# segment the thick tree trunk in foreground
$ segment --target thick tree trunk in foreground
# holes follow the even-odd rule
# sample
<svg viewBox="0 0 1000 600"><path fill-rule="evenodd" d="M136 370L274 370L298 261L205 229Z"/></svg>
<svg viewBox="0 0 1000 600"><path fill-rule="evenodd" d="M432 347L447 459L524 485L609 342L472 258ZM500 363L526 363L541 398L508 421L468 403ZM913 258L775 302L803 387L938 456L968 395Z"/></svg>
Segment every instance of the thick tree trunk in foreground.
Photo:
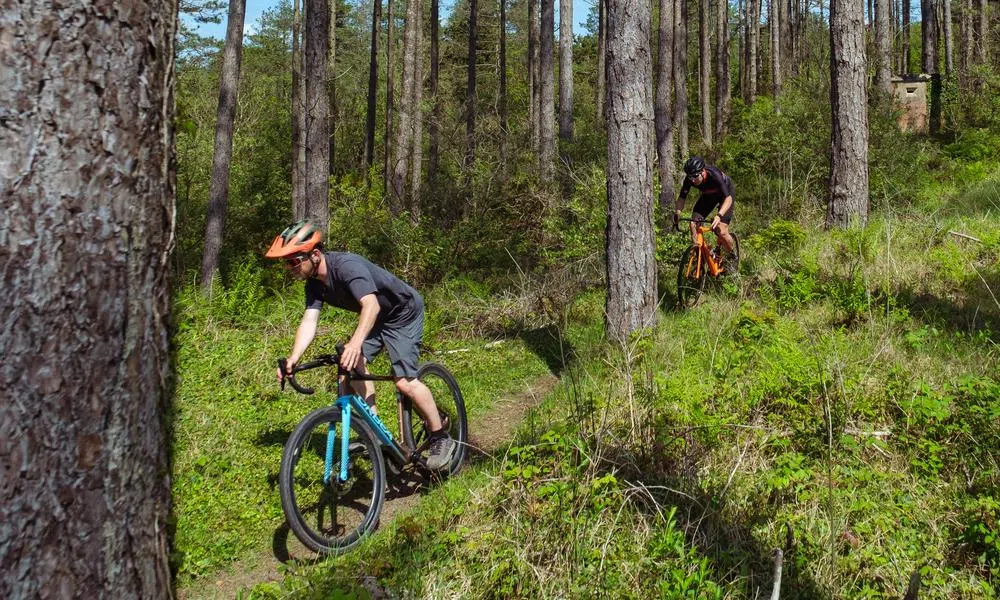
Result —
<svg viewBox="0 0 1000 600"><path fill-rule="evenodd" d="M560 30L559 53L560 74L559 97L559 138L564 141L571 141L573 137L573 25L572 21L573 13L572 0L560 0Z"/></svg>
<svg viewBox="0 0 1000 600"><path fill-rule="evenodd" d="M868 219L868 131L865 54L862 19L863 0L834 0L831 4L831 88L832 134L830 197L826 221L827 227L847 227L853 223L864 224Z"/></svg>
<svg viewBox="0 0 1000 600"><path fill-rule="evenodd" d="M307 18L306 23L306 73L306 105L308 109L306 116L306 187L307 215L322 232L327 232L329 217L329 140L330 134L329 111L329 100L326 89L330 15L328 0L305 0Z"/></svg>
<svg viewBox="0 0 1000 600"><path fill-rule="evenodd" d="M674 149L672 101L673 82L672 78L673 66L672 62L674 26L674 0L659 0L658 54L657 69L657 80L655 96L655 127L658 169L661 186L659 200L660 211L664 218L673 213L674 197Z"/></svg>
<svg viewBox="0 0 1000 600"><path fill-rule="evenodd" d="M203 294L210 295L212 291L213 279L219 267L219 256L222 244L228 200L233 131L240 69L245 8L245 0L230 0L227 24L227 32L224 48L215 134L212 173L205 231L200 283Z"/></svg>
<svg viewBox="0 0 1000 600"><path fill-rule="evenodd" d="M7 3L0 18L0 172L3 208L0 212L0 349L0 576L0 598L170 598L172 585L168 563L169 470L164 422L170 381L168 258L173 239L174 207L173 116L174 50L177 4L170 0L159 3L114 4L66 5L59 11L39 3Z"/></svg>
<svg viewBox="0 0 1000 600"><path fill-rule="evenodd" d="M540 174L544 184L551 183L554 177L555 143L554 58L554 0L541 0L540 49L539 77L540 81Z"/></svg>
<svg viewBox="0 0 1000 600"><path fill-rule="evenodd" d="M656 286L653 230L652 147L653 109L651 83L651 58L649 52L650 7L647 0L608 0L608 155L607 178L608 205L606 234L607 268L606 333L611 340L625 342L630 333L653 324L656 310Z"/></svg>

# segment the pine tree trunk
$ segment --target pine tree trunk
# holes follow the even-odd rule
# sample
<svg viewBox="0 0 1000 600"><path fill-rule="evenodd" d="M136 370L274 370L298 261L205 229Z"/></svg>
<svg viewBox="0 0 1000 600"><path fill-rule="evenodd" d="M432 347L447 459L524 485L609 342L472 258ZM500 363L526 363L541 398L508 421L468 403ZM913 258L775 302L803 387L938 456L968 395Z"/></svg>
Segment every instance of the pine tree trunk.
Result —
<svg viewBox="0 0 1000 600"><path fill-rule="evenodd" d="M746 82L746 71L747 73L746 60L747 22L746 13L747 0L738 0L738 13L739 23L737 35L738 41L738 70L740 95L745 98Z"/></svg>
<svg viewBox="0 0 1000 600"><path fill-rule="evenodd" d="M598 42L596 107L597 121L603 124L605 121L606 93L606 68L607 6L607 0L598 0L599 4L599 23ZM672 0L671 1L671 13L672 11Z"/></svg>
<svg viewBox="0 0 1000 600"><path fill-rule="evenodd" d="M335 142L336 136L337 108L336 79L336 43L337 9L338 0L328 0L330 7L330 19L328 39L329 50L326 86L328 92L330 109L329 118L330 125L329 146L329 162L328 175L333 176L335 172L336 146Z"/></svg>
<svg viewBox="0 0 1000 600"><path fill-rule="evenodd" d="M710 28L710 0L699 0L699 98L701 117L701 129L703 144L710 149L713 143L711 116L711 93L710 89L711 79L711 49L709 32Z"/></svg>
<svg viewBox="0 0 1000 600"><path fill-rule="evenodd" d="M748 0L748 31L749 31L747 64L748 68L747 75L747 80L746 101L748 105L752 105L756 101L758 81L758 68L760 49L759 38L760 6L761 0Z"/></svg>
<svg viewBox="0 0 1000 600"><path fill-rule="evenodd" d="M608 205L606 235L607 265L606 333L610 340L625 342L631 332L653 325L656 313L656 268L654 258L652 176L652 135L653 107L651 95L651 62L649 52L650 7L646 0L608 0L608 155L607 178Z"/></svg>
<svg viewBox="0 0 1000 600"><path fill-rule="evenodd" d="M440 128L441 110L441 103L439 95L439 37L440 15L439 0L431 0L431 8L430 79L430 86L433 105L432 116L429 125L429 184L432 189L436 188L439 165Z"/></svg>
<svg viewBox="0 0 1000 600"><path fill-rule="evenodd" d="M423 114L422 110L423 102L424 77L423 44L423 0L415 0L416 5L415 16L417 23L415 28L414 57L414 76L415 80L413 94L412 122L413 126L412 147L411 153L412 157L410 179L411 184L408 208L412 224L419 223L422 213L421 204L422 164Z"/></svg>
<svg viewBox="0 0 1000 600"><path fill-rule="evenodd" d="M295 221L305 218L307 206L305 190L305 124L304 99L305 89L302 71L303 64L301 14L299 0L295 0L293 11L292 52L292 184L293 214Z"/></svg>
<svg viewBox="0 0 1000 600"><path fill-rule="evenodd" d="M677 137L678 150L680 157L687 157L689 152L687 90L687 13L685 0L674 0L674 13L675 27L674 31L673 80L675 92L674 115L673 123Z"/></svg>
<svg viewBox="0 0 1000 600"><path fill-rule="evenodd" d="M987 60L988 29L987 12L987 0L977 0L977 18L975 20L975 55L976 63L980 65L986 64Z"/></svg>
<svg viewBox="0 0 1000 600"><path fill-rule="evenodd" d="M779 33L781 25L777 17L778 15L777 7L781 0L769 0L769 4L770 46L772 93L775 103L775 110L777 110L777 101L781 93L780 50Z"/></svg>
<svg viewBox="0 0 1000 600"><path fill-rule="evenodd" d="M219 267L219 256L222 244L227 206L232 152L233 125L235 116L240 69L245 8L245 0L230 0L227 24L227 33L224 47L214 144L213 164L204 240L204 248L201 269L201 289L203 294L211 296L214 277Z"/></svg>
<svg viewBox="0 0 1000 600"><path fill-rule="evenodd" d="M414 70L416 53L415 46L417 19L417 4L420 0L406 0L406 16L403 33L403 66L401 82L402 87L398 113L398 119L393 153L394 159L391 165L391 204L401 208L407 205L406 180L410 167L409 161L412 150L412 117L414 97L415 74Z"/></svg>
<svg viewBox="0 0 1000 600"><path fill-rule="evenodd" d="M861 0L833 0L830 5L831 43L831 84L832 140L830 194L826 223L827 227L846 227L854 223L865 225L868 214L868 127L866 90L866 73Z"/></svg>
<svg viewBox="0 0 1000 600"><path fill-rule="evenodd" d="M394 89L394 65L392 56L394 41L393 37L395 29L394 25L393 0L386 0L386 90L385 113L384 144L383 189L391 212L395 217L400 214L402 207L391 190L392 180L391 182L394 151L398 151L390 143L395 106Z"/></svg>
<svg viewBox="0 0 1000 600"><path fill-rule="evenodd" d="M891 0L876 0L876 7L875 34L878 52L878 62L876 70L876 87L883 100L887 100L892 96L891 67L890 10Z"/></svg>
<svg viewBox="0 0 1000 600"><path fill-rule="evenodd" d="M472 174L475 158L476 141L475 132L477 103L476 82L476 72L478 33L477 19L478 15L478 0L470 0L469 8L467 72L466 109L466 144L465 171L468 178L467 186L471 193Z"/></svg>
<svg viewBox="0 0 1000 600"><path fill-rule="evenodd" d="M572 0L560 0L559 80L559 135L560 139L567 142L572 140L573 136L573 13Z"/></svg>
<svg viewBox="0 0 1000 600"><path fill-rule="evenodd" d="M499 0L500 16L499 45L500 105L499 109L500 129L501 161L506 175L508 158L507 141L509 132L508 117L507 63L506 31L507 27L506 6L508 0Z"/></svg>
<svg viewBox="0 0 1000 600"><path fill-rule="evenodd" d="M963 76L967 75L972 62L972 45L971 41L972 19L972 0L963 0L960 21L960 36L961 40L960 59L960 69Z"/></svg>
<svg viewBox="0 0 1000 600"><path fill-rule="evenodd" d="M950 75L954 71L953 56L952 14L951 9L951 0L942 0L943 8L943 32L945 39L945 64L946 74Z"/></svg>
<svg viewBox="0 0 1000 600"><path fill-rule="evenodd" d="M730 50L729 41L729 12L728 0L718 0L717 7L716 77L715 132L715 142L721 145L726 133L730 109L731 93L729 57Z"/></svg>
<svg viewBox="0 0 1000 600"><path fill-rule="evenodd" d="M540 84L539 55L540 37L538 12L539 0L528 0L529 18L528 60L530 105L529 110L532 147L536 162L536 167L540 167L541 137Z"/></svg>
<svg viewBox="0 0 1000 600"><path fill-rule="evenodd" d="M178 4L170 0L156 3L65 5L60 9L35 3L5 3L3 18L0 100L0 186L4 198L0 216L0 264L4 265L0 303L0 536L0 598L119 598L167 599L173 596L168 551L170 521L169 440L164 427L171 389L169 257L173 241L175 179L173 142L175 41Z"/></svg>
<svg viewBox="0 0 1000 600"><path fill-rule="evenodd" d="M911 46L910 25L910 21L911 5L910 0L903 0L903 6L902 10L903 22L902 26L903 30L903 63L904 65L903 74L909 74L912 65L910 50Z"/></svg>
<svg viewBox="0 0 1000 600"><path fill-rule="evenodd" d="M305 75L307 116L306 129L306 175L307 215L321 231L326 232L328 228L329 212L329 141L330 133L328 97L326 87L329 45L329 6L327 0L305 0L306 11L306 41L305 45L306 65Z"/></svg>
<svg viewBox="0 0 1000 600"><path fill-rule="evenodd" d="M540 89L541 93L540 102L540 170L542 182L545 184L552 183L554 176L555 142L555 110L554 87L554 0L541 0L540 51Z"/></svg>
<svg viewBox="0 0 1000 600"><path fill-rule="evenodd" d="M370 49L369 77L368 88L366 122L365 155L365 171L369 173L374 162L375 127L376 123L378 76L378 44L381 16L381 0L373 0L372 23Z"/></svg>
<svg viewBox="0 0 1000 600"><path fill-rule="evenodd" d="M673 114L672 100L673 84L672 76L673 68L672 58L674 45L674 0L659 0L658 54L657 67L657 83L655 95L655 127L660 188L659 204L663 218L673 213L675 168L674 161Z"/></svg>
<svg viewBox="0 0 1000 600"><path fill-rule="evenodd" d="M937 61L936 16L935 5L933 0L921 0L921 68L923 73L938 73Z"/></svg>

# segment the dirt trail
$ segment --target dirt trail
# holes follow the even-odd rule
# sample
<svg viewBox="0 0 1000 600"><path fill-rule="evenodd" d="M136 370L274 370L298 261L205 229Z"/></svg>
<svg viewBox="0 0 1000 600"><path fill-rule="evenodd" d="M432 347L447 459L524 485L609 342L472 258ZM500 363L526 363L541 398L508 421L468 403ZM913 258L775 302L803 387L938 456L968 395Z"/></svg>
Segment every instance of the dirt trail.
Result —
<svg viewBox="0 0 1000 600"><path fill-rule="evenodd" d="M315 556L297 541L285 526L274 535L272 547L230 565L226 570L200 578L195 582L177 591L178 600L233 599L239 590L264 582L281 580L283 576L279 571L279 558L286 561L291 559L308 560ZM520 392L501 399L490 412L470 423L470 445L473 449L472 459L476 460L493 452L509 439L528 411L537 406L559 381L555 376L548 374L525 383L524 389ZM384 525L419 502L421 496L420 492L396 494L391 491L383 507L380 522Z"/></svg>

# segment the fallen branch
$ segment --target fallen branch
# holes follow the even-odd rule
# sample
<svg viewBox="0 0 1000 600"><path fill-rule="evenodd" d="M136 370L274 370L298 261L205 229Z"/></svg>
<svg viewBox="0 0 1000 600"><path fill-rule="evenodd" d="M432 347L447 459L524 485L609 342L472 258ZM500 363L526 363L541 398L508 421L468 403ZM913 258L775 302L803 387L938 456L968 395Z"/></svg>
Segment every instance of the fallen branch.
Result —
<svg viewBox="0 0 1000 600"><path fill-rule="evenodd" d="M846 434L858 436L869 436L881 438L892 436L892 432L887 430L864 431L853 428L846 428L842 431Z"/></svg>
<svg viewBox="0 0 1000 600"><path fill-rule="evenodd" d="M950 230L948 233L956 236L962 238L968 239L979 243L983 243L982 240L972 236L958 232Z"/></svg>
<svg viewBox="0 0 1000 600"><path fill-rule="evenodd" d="M774 567L774 582L771 596L771 600L779 600L781 581L782 576L783 554L782 550L780 548L775 550Z"/></svg>

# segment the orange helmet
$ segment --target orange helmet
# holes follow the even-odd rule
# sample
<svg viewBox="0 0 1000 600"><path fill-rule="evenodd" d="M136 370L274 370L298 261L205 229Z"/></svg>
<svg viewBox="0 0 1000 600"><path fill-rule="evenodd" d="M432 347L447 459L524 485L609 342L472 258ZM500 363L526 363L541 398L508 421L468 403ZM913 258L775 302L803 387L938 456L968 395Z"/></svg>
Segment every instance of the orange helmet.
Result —
<svg viewBox="0 0 1000 600"><path fill-rule="evenodd" d="M303 219L287 228L275 238L265 256L269 258L283 258L298 254L307 253L320 246L321 238L321 233L309 219Z"/></svg>

